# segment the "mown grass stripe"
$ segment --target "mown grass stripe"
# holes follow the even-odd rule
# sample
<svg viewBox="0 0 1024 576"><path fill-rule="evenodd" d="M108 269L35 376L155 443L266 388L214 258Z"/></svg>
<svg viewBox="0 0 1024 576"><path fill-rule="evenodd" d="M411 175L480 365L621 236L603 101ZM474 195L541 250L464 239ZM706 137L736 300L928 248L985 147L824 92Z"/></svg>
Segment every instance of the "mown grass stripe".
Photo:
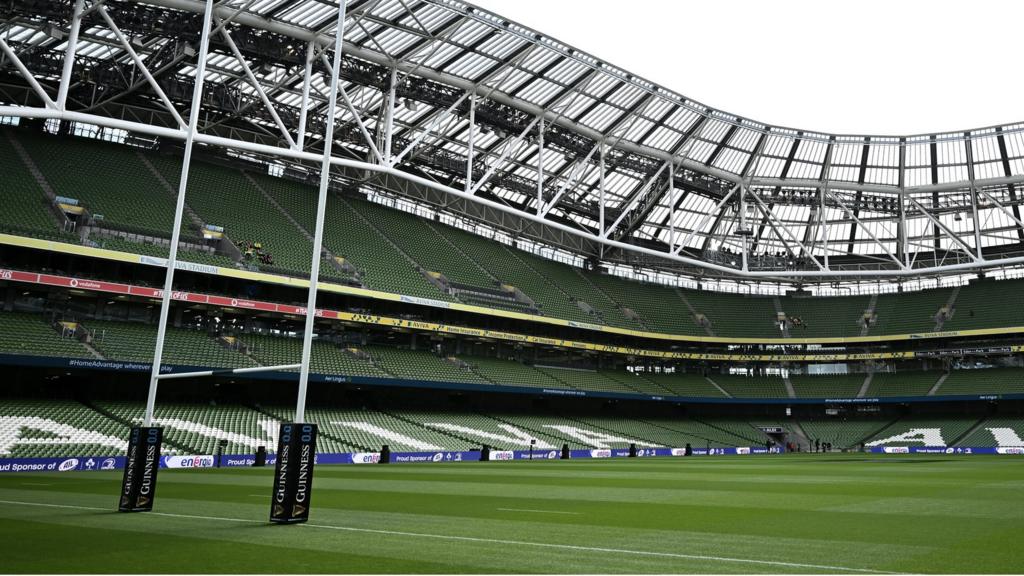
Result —
<svg viewBox="0 0 1024 576"><path fill-rule="evenodd" d="M298 525L307 528L344 531L394 536L514 546L535 547L579 551L705 561L712 562L732 563L841 572L879 574L902 574L898 572L862 568L779 561L692 554L611 548L555 543L549 543L441 534L434 534L307 523ZM268 524L260 520L159 512L146 512L150 515L185 519L254 524ZM110 510L98 507L45 503L0 500L0 504L110 512Z"/></svg>

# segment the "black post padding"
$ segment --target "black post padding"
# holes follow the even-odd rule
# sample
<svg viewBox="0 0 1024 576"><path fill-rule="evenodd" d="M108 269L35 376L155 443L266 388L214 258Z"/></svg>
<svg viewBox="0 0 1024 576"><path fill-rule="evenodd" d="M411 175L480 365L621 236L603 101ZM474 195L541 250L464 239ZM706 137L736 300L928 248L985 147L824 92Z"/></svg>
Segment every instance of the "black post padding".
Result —
<svg viewBox="0 0 1024 576"><path fill-rule="evenodd" d="M629 457L637 457L637 448L635 443L631 443L629 449Z"/></svg>
<svg viewBox="0 0 1024 576"><path fill-rule="evenodd" d="M568 459L570 458L570 454L569 445L566 443L564 443L561 452L561 459Z"/></svg>
<svg viewBox="0 0 1024 576"><path fill-rule="evenodd" d="M692 456L693 452L692 447L690 443L686 443L684 451L684 456Z"/></svg>
<svg viewBox="0 0 1024 576"><path fill-rule="evenodd" d="M308 520L311 498L316 449L317 428L316 424L300 423L282 423L280 427L270 518L271 523L287 524L302 523Z"/></svg>
<svg viewBox="0 0 1024 576"><path fill-rule="evenodd" d="M253 467L263 467L266 465L267 453L265 446L258 446L254 459Z"/></svg>
<svg viewBox="0 0 1024 576"><path fill-rule="evenodd" d="M159 469L162 438L162 427L133 427L130 432L120 499L118 508L118 512L144 512L152 510L155 497L157 474Z"/></svg>
<svg viewBox="0 0 1024 576"><path fill-rule="evenodd" d="M386 464L390 463L390 450L389 445L383 445L381 449L379 461L380 464Z"/></svg>
<svg viewBox="0 0 1024 576"><path fill-rule="evenodd" d="M217 446L214 462L214 466L217 468L221 468L221 461L223 458L224 452L228 444L227 440L222 439L218 441Z"/></svg>
<svg viewBox="0 0 1024 576"><path fill-rule="evenodd" d="M487 444L483 445L481 450L480 461L485 462L490 461L490 448Z"/></svg>

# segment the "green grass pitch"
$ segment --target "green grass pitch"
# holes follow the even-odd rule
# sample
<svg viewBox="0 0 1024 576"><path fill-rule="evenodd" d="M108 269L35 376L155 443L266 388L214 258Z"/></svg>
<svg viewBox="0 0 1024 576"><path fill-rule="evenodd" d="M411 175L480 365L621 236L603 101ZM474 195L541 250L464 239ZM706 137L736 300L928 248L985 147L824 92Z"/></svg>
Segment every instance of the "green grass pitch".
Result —
<svg viewBox="0 0 1024 576"><path fill-rule="evenodd" d="M277 526L267 524L272 468L160 472L155 513L119 514L114 512L121 473L11 474L0 476L0 560L3 572L78 572L491 573L532 572L554 573L681 572L730 573L1015 573L1024 571L1024 459L1012 457L944 456L787 455L771 457L720 457L368 466L322 466L316 469L312 514L308 525Z"/></svg>

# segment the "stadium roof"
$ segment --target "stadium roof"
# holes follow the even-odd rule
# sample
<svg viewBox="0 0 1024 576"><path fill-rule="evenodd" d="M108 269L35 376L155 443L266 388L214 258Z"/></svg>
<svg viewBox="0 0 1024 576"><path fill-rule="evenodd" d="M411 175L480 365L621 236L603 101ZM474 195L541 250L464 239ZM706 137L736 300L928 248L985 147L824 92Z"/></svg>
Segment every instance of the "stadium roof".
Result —
<svg viewBox="0 0 1024 576"><path fill-rule="evenodd" d="M345 107L336 111L340 123L337 153L350 159L385 165L440 185L433 188L341 171L341 178L425 201L503 229L605 260L705 274L826 279L854 276L905 276L921 271L934 274L1024 263L1019 186L1024 180L1024 123L950 133L899 136L840 135L769 125L703 105L535 31L468 4L451 0L355 0L347 4L343 74ZM329 83L327 71L339 3L321 0L221 0L214 11L218 32L210 39L203 133L276 147L317 150ZM108 2L87 2L66 108L99 116L175 128L189 100L204 6L202 0L157 0ZM73 3L14 0L3 17L2 37L46 91L56 94L73 18ZM0 71L0 100L9 105L38 105L39 98L6 56ZM174 112L140 72L152 72ZM309 115L302 105L308 77ZM467 194L439 194L441 187Z"/></svg>

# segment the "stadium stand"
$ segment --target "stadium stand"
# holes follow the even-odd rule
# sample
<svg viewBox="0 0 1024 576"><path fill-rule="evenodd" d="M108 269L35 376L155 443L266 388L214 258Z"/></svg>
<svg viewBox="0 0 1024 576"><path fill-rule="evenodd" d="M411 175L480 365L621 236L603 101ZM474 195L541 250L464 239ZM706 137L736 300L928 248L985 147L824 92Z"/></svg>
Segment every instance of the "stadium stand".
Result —
<svg viewBox="0 0 1024 576"><path fill-rule="evenodd" d="M140 241L132 241L117 237L94 237L90 239L96 247L104 249L163 258L169 257L169 247L163 244L159 245L150 242ZM178 259L182 261L231 268L237 267L237 262L225 256L210 252L198 250L190 250L179 248Z"/></svg>
<svg viewBox="0 0 1024 576"><path fill-rule="evenodd" d="M715 374L710 376L711 380L720 386L733 397L738 398L783 398L788 396L784 381L779 376L768 376L756 377L737 375L727 375Z"/></svg>
<svg viewBox="0 0 1024 576"><path fill-rule="evenodd" d="M591 412L547 413L396 408L392 410L311 406L306 419L320 425L319 453L376 451L385 443L394 451L474 450L485 444L498 449L527 449L531 438L538 440L537 450L559 449L564 443L573 448L626 448L634 442L640 446L713 448L764 445L767 438L757 426L764 425L801 428L810 442L832 443L834 450L859 449L862 442L891 446L922 445L923 440L941 439L942 444L979 447L1015 445L1024 435L1024 421L1019 417L967 418L835 419L806 419L796 423L719 418L659 418ZM0 404L0 457L106 456L123 454L128 427L141 420L144 403L120 401L81 402L5 398ZM157 403L154 421L165 428L165 454L215 454L219 441L227 441L223 454L251 454L261 445L274 452L278 422L292 419L291 408L225 403L186 403L170 401Z"/></svg>
<svg viewBox="0 0 1024 576"><path fill-rule="evenodd" d="M7 441L0 445L0 458L32 458L123 454L128 430L122 423L113 420L81 403L68 401L3 398L0 402L0 437Z"/></svg>
<svg viewBox="0 0 1024 576"><path fill-rule="evenodd" d="M1007 295L1024 293L1024 280L1005 280L997 281L988 279L974 282L961 289L954 303L953 316L943 324L943 330L965 330L989 328L995 326L1015 326L1024 325L1024 308L1017 306L1005 306Z"/></svg>
<svg viewBox="0 0 1024 576"><path fill-rule="evenodd" d="M888 427L893 421L874 420L829 419L825 420L801 420L800 425L806 434L809 441L818 443L827 442L833 444L834 449L858 449L861 442L870 438L880 431Z"/></svg>
<svg viewBox="0 0 1024 576"><path fill-rule="evenodd" d="M780 299L783 309L790 324L790 335L795 338L843 337L852 336L859 336L861 332L863 313L869 308L870 296L850 296L848 297L789 297Z"/></svg>
<svg viewBox="0 0 1024 576"><path fill-rule="evenodd" d="M699 374L692 374L677 372L669 374L643 373L643 377L655 383L664 388L674 395L686 397L727 397L720 388L716 387L703 376Z"/></svg>
<svg viewBox="0 0 1024 576"><path fill-rule="evenodd" d="M438 222L434 222L373 202L331 194L327 213L325 247L352 265L323 266L322 277L395 293L447 301L457 300L487 307L531 313L533 304L546 316L612 326L698 336L705 333L679 294L710 321L710 327L717 336L752 338L782 338L775 302L788 319L791 338L859 336L870 297L750 296L689 289L675 289L580 269L531 254ZM75 242L75 236L61 232L44 192L13 148L11 137L23 146L47 176L56 193L79 199L92 214L104 214L100 227L167 239L173 210L173 190L179 178L180 159L126 146L76 138L37 134L22 130L4 130L0 143L4 171L11 175L9 211L0 217L0 227L16 234ZM301 275L309 270L308 232L313 228L315 188L282 178L196 161L187 204L206 223L225 227L232 241L259 243L270 261L250 263L264 271ZM928 332L937 328L936 314L951 300L953 288L878 295L870 335ZM960 289L944 329L959 330L1024 324L1024 311L1006 310L996 304L1006 293L1015 291L1024 281L977 281ZM161 257L167 251L147 243L103 237L95 238L98 245ZM181 254L186 261L229 267L238 265L228 257L192 250ZM451 283L447 288L433 285L418 269L439 273ZM499 290L500 285L515 286L526 299L517 299ZM150 172L140 155L157 169L166 185ZM145 194L141 211L139 197L125 191ZM188 234L192 224L187 218L182 227ZM67 161L79 169L65 169ZM478 289L459 291L459 286Z"/></svg>
<svg viewBox="0 0 1024 576"><path fill-rule="evenodd" d="M621 305L637 314L648 328L659 332L692 335L704 335L704 331L672 288L624 279L606 274L588 274L586 278Z"/></svg>
<svg viewBox="0 0 1024 576"><path fill-rule="evenodd" d="M190 366L224 368L240 368L258 366L255 362L240 352L229 348L229 343L211 337L204 332L191 329L168 327L163 358L164 363ZM88 320L81 323L92 335L92 345L108 359L138 362L152 362L156 339L156 326L148 324L100 320Z"/></svg>
<svg viewBox="0 0 1024 576"><path fill-rule="evenodd" d="M460 356L459 358L470 365L473 371L490 382L515 386L541 388L565 388L564 384L560 381L533 367L514 360L508 359L479 356Z"/></svg>
<svg viewBox="0 0 1024 576"><path fill-rule="evenodd" d="M87 141L79 138L35 135L26 132L18 134L18 139L42 172L57 195L78 200L94 219L101 214L103 218L96 223L103 227L134 233L168 238L174 219L175 199L143 164L132 147L98 141ZM183 230L188 230L188 222L183 220Z"/></svg>
<svg viewBox="0 0 1024 576"><path fill-rule="evenodd" d="M540 366L536 368L552 378L563 383L563 388L572 388L582 390L590 390L623 393L638 393L638 390L619 380L611 377L604 371L557 367Z"/></svg>
<svg viewBox="0 0 1024 576"><path fill-rule="evenodd" d="M936 315L949 299L952 291L949 287L912 292L904 292L897 294L884 294L879 296L875 309L876 321L870 330L870 334L897 334L934 331L936 323Z"/></svg>
<svg viewBox="0 0 1024 576"><path fill-rule="evenodd" d="M866 378L866 374L848 374L840 375L789 376L797 397L812 398L853 398L857 397Z"/></svg>
<svg viewBox="0 0 1024 576"><path fill-rule="evenodd" d="M186 200L189 206L208 224L223 227L227 235L237 244L241 242L259 243L270 258L270 263L252 262L261 269L282 270L308 274L312 252L312 244L268 199L258 192L239 170L196 161L192 166ZM169 181L178 182L180 175L173 171L169 174L164 171L164 177Z"/></svg>
<svg viewBox="0 0 1024 576"><path fill-rule="evenodd" d="M978 419L941 419L911 418L898 420L865 440L868 445L900 446L951 446L978 423ZM913 439L900 439L905 435Z"/></svg>
<svg viewBox="0 0 1024 576"><path fill-rule="evenodd" d="M362 349L382 365L385 370L396 377L414 380L429 380L453 382L463 382L487 384L487 380L473 372L470 367L454 358L439 357L429 352L382 346L367 346Z"/></svg>
<svg viewBox="0 0 1024 576"><path fill-rule="evenodd" d="M349 348L335 343L315 339L311 354L311 371L317 373L344 375L350 376L387 377L387 373L364 354L360 354L357 348ZM283 365L296 363L301 359L302 345L301 338L246 333L239 335L237 339L256 361L265 366Z"/></svg>
<svg viewBox="0 0 1024 576"><path fill-rule="evenodd" d="M559 448L569 440L550 429L532 429L517 421L515 415L492 415L467 413L404 411L400 414L405 418L422 424L426 427L455 433L467 439L499 449L512 449L519 450L529 448L529 439L537 440L537 449L550 449L545 446Z"/></svg>
<svg viewBox="0 0 1024 576"><path fill-rule="evenodd" d="M865 397L919 396L926 396L942 374L941 372L926 372L901 371L897 372L876 372L873 376Z"/></svg>
<svg viewBox="0 0 1024 576"><path fill-rule="evenodd" d="M384 231L393 242L425 271L442 273L450 282L482 287L493 287L495 282L479 265L463 256L460 251L437 234L424 220L410 216L402 212L371 202L360 202L359 206L360 212L379 230Z"/></svg>
<svg viewBox="0 0 1024 576"><path fill-rule="evenodd" d="M90 357L88 350L78 342L77 338L69 334L64 336L57 327L51 326L41 315L25 313L0 311L0 353L40 356L75 357Z"/></svg>
<svg viewBox="0 0 1024 576"><path fill-rule="evenodd" d="M1024 446L1024 426L1024 422L1019 418L989 418L956 444L969 447L1020 446ZM1009 429L1013 433L1007 433L1004 429Z"/></svg>
<svg viewBox="0 0 1024 576"><path fill-rule="evenodd" d="M1024 369L1016 368L990 368L986 369L958 369L951 371L946 379L938 389L935 395L956 395L1024 393Z"/></svg>
<svg viewBox="0 0 1024 576"><path fill-rule="evenodd" d="M217 443L222 440L228 441L222 453L227 454L250 454L255 452L258 446L264 446L273 451L276 447L277 421L245 406L219 404L215 406L175 403L160 403L154 411L154 424L164 427L165 442L188 453L211 455L217 453ZM128 425L138 425L142 420L144 406L135 403L119 402L97 402L96 409Z"/></svg>
<svg viewBox="0 0 1024 576"><path fill-rule="evenodd" d="M779 328L776 319L777 315L771 298L760 296L748 296L736 294L718 293L705 290L682 290L685 296L698 313L704 314L710 321L715 334L719 336L730 336L741 335L745 337L770 338L781 338L783 334Z"/></svg>
<svg viewBox="0 0 1024 576"><path fill-rule="evenodd" d="M8 138L8 131L0 131L0 171L4 176L2 207L0 211L0 232L23 236L61 241L74 241L75 236L61 231L55 214L50 213L51 201L36 181L33 175L21 160Z"/></svg>
<svg viewBox="0 0 1024 576"><path fill-rule="evenodd" d="M360 216L359 210L369 202L347 200L335 195L329 201L329 208L325 220L325 244L336 255L347 259L362 272L363 281L369 288L406 295L445 301L455 300L430 284L420 272L364 218Z"/></svg>

